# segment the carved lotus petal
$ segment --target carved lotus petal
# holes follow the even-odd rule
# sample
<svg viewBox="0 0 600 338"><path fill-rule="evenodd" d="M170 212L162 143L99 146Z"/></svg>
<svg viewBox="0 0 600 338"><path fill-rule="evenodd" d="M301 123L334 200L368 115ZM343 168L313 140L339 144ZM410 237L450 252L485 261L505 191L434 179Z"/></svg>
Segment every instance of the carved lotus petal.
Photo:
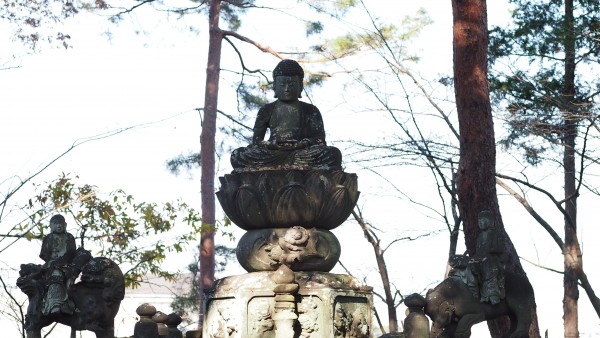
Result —
<svg viewBox="0 0 600 338"><path fill-rule="evenodd" d="M310 200L309 196L303 186L295 182L289 184L284 187L276 194L274 202L275 209L273 211L273 221L277 224L281 224L287 227L302 224L309 224L314 217L314 202Z"/></svg>
<svg viewBox="0 0 600 338"><path fill-rule="evenodd" d="M324 229L332 229L340 225L350 214L357 201L359 194L357 190L357 178L355 174L350 174L339 171L318 170L306 171L299 170L264 171L233 173L220 178L221 186L216 194L225 212L234 223L245 230L267 228L289 228L294 226L313 227Z"/></svg>
<svg viewBox="0 0 600 338"><path fill-rule="evenodd" d="M236 214L241 216L249 227L261 227L266 223L266 219L263 214L260 201L253 187L249 185L243 185L238 190L236 194Z"/></svg>
<svg viewBox="0 0 600 338"><path fill-rule="evenodd" d="M331 186L333 182L316 170L315 172L308 173L305 185L308 193L313 199L316 206L321 206L328 196Z"/></svg>
<svg viewBox="0 0 600 338"><path fill-rule="evenodd" d="M323 223L324 225L331 224L340 224L349 216L342 213L338 210L352 210L357 200L352 200L351 196L347 188L341 185L337 185L333 190L330 198L323 204L319 218ZM326 225L321 228L329 229Z"/></svg>
<svg viewBox="0 0 600 338"><path fill-rule="evenodd" d="M258 190L260 194L260 198L265 206L271 206L276 192L280 187L275 183L270 175L266 174L262 174L258 176L256 185Z"/></svg>

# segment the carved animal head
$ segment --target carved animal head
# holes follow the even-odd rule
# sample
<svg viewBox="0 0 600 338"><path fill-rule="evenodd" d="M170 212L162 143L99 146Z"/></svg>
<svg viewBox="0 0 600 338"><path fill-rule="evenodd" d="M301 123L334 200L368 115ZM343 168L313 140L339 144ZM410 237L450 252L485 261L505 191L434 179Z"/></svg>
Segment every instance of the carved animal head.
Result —
<svg viewBox="0 0 600 338"><path fill-rule="evenodd" d="M18 278L16 283L19 288L28 296L32 296L36 293L38 285L37 281L41 278L42 274L42 269L40 265L29 263L31 264L21 264L19 273L20 277Z"/></svg>
<svg viewBox="0 0 600 338"><path fill-rule="evenodd" d="M455 317L455 311L456 309L452 299L447 299L444 294L437 286L436 289L428 291L426 297L425 313L432 320L432 324L430 336L433 337L442 337L444 328L451 324Z"/></svg>
<svg viewBox="0 0 600 338"><path fill-rule="evenodd" d="M103 299L109 304L116 302L118 302L124 298L125 288L123 274L117 265L109 259L102 257L91 258L91 260L83 266L82 270L81 279L82 283L89 287L98 288L103 288L102 295Z"/></svg>
<svg viewBox="0 0 600 338"><path fill-rule="evenodd" d="M109 259L102 257L98 257L92 259L86 264L82 267L82 273L81 278L82 282L104 284L106 279L112 277L113 273L113 268L112 263Z"/></svg>

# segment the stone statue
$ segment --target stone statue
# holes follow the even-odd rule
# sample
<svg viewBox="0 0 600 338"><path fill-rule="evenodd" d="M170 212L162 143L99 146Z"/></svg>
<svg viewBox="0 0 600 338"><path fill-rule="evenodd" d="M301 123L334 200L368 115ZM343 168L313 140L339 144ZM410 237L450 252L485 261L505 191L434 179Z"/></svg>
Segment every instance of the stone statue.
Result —
<svg viewBox="0 0 600 338"><path fill-rule="evenodd" d="M405 338L430 338L429 321L424 313L424 308L426 305L426 299L420 295L415 293L406 297L404 301L407 307L406 314L407 316L404 321L404 330Z"/></svg>
<svg viewBox="0 0 600 338"><path fill-rule="evenodd" d="M317 338L321 337L360 338L371 338L372 289L349 276L329 273L338 261L341 251L339 242L331 230L342 224L352 212L359 196L356 174L342 171L342 156L339 149L327 146L322 116L316 106L299 101L303 88L304 71L296 61L283 60L274 68L273 75L276 101L265 105L258 112L250 145L233 150L231 156L232 172L219 178L221 185L216 194L223 210L232 222L247 232L239 239L236 255L241 265L249 274L226 277L217 281L207 292L202 336L214 338L233 337L264 338Z"/></svg>
<svg viewBox="0 0 600 338"><path fill-rule="evenodd" d="M236 149L231 156L231 163L235 172L275 169L310 169L341 170L342 155L338 148L326 146L325 135L322 117L317 107L311 104L299 101L303 87L304 71L296 61L290 60L283 60L276 67L273 72L275 96L278 100L264 106L259 110L253 130L252 142L249 146ZM267 130L271 131L268 141L264 140Z"/></svg>
<svg viewBox="0 0 600 338"><path fill-rule="evenodd" d="M41 338L41 329L55 322L70 326L73 330L89 330L94 332L97 338L114 338L114 318L118 311L125 292L124 277L118 265L111 260L103 257L92 257L90 252L81 247L75 250L75 238L66 231L66 221L62 215L54 215L50 221L51 233L44 237L40 256L46 264L21 264L17 285L28 297L29 301L25 322L25 330L28 338ZM79 281L74 283L79 276Z"/></svg>
<svg viewBox="0 0 600 338"><path fill-rule="evenodd" d="M533 288L525 276L507 271L505 275L506 295L498 304L493 305L489 302L481 302L479 297L474 297L466 284L458 278L446 278L433 289L428 291L426 297L425 314L430 318L432 323L430 337L471 337L471 326L484 321L505 316L509 317L511 330L507 337L516 338L524 338L529 337L528 333L531 322L531 310L535 305Z"/></svg>
<svg viewBox="0 0 600 338"><path fill-rule="evenodd" d="M479 216L478 223L481 231L477 239L477 243L475 257L479 264L480 298L481 302L489 302L492 304L497 304L505 297L504 282L504 243L502 233L495 228L494 215L489 211L482 211Z"/></svg>
<svg viewBox="0 0 600 338"><path fill-rule="evenodd" d="M42 311L43 315L73 314L74 309L74 304L68 295L68 290L72 285L76 277L70 274L68 267L73 259L76 250L75 239L70 233L66 232L66 223L65 218L61 215L56 215L51 218L50 223L51 233L43 238L41 251L39 257L44 261L43 270L45 271L44 278L48 286L42 304Z"/></svg>

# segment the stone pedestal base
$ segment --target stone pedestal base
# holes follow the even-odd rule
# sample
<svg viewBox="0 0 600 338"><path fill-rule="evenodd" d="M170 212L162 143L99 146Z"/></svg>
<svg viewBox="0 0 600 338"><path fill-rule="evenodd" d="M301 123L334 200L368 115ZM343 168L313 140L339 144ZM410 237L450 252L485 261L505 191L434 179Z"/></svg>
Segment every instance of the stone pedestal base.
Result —
<svg viewBox="0 0 600 338"><path fill-rule="evenodd" d="M289 338L320 338L341 337L363 338L372 337L372 288L364 285L351 276L321 272L295 272L295 281L299 286L298 291L288 297L293 297L292 309L282 309L276 295L274 290L277 285L271 278L275 272L263 271L227 277L217 281L207 298L203 329L203 337L276 338L284 337ZM283 317L292 319L293 333L289 329L289 324L279 320ZM278 332L278 327L286 330Z"/></svg>

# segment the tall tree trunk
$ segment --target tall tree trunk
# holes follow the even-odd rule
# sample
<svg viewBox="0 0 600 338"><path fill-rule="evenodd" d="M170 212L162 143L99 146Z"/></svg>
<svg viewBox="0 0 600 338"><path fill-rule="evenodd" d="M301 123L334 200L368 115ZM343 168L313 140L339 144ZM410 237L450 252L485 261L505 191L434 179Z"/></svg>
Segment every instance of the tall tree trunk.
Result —
<svg viewBox="0 0 600 338"><path fill-rule="evenodd" d="M486 4L486 0L452 0L453 18L453 55L455 95L459 125L460 157L457 175L457 186L458 204L463 223L467 251L471 256L475 253L477 237L479 233L478 216L481 211L488 210L495 214L497 228L504 234L508 259L506 269L525 275L514 246L505 231L499 209L495 183L495 162L496 158L494 128L491 111L487 73L487 58L488 38ZM492 337L500 337L506 335L510 328L508 316L488 323ZM531 309L533 322L530 331L529 337L539 337L539 331L535 309Z"/></svg>
<svg viewBox="0 0 600 338"><path fill-rule="evenodd" d="M211 0L209 10L209 45L207 67L207 73L205 93L204 115L200 140L201 146L201 205L203 229L199 249L200 294L199 299L199 327L203 326L204 308L204 292L213 285L215 268L215 246L214 241L215 219L215 145L216 123L219 83L222 36L222 32L219 27L220 11L220 0Z"/></svg>
<svg viewBox="0 0 600 338"><path fill-rule="evenodd" d="M577 241L577 191L575 157L575 146L578 121L574 107L573 101L575 93L575 42L573 8L573 0L565 0L565 33L564 48L565 52L563 106L563 117L565 125L563 139L564 152L563 156L564 174L565 212L565 225L564 280L563 310L564 314L564 337L579 337L578 324L578 300L579 296L578 281L579 268L581 263L581 255Z"/></svg>

